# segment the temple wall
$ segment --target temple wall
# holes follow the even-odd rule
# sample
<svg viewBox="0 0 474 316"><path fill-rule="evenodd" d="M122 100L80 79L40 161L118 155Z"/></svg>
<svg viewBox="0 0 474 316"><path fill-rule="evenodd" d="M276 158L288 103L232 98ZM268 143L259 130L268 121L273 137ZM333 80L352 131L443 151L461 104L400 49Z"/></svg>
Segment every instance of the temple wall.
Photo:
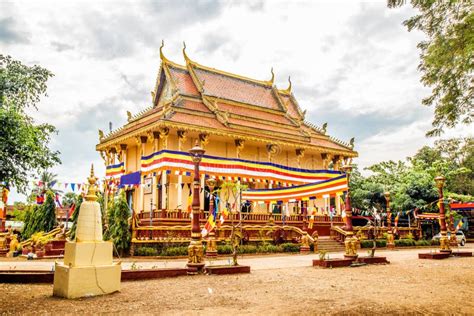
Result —
<svg viewBox="0 0 474 316"><path fill-rule="evenodd" d="M178 201L178 176L174 174L167 174L167 199L166 203L159 203L162 198L155 187L152 194L144 194L141 188L135 188L133 196L133 204L136 210L150 211L150 203L153 197L153 208L160 209L165 205L169 209L178 209L187 210L188 204L189 189L187 184L192 182L192 176L182 176L182 181L184 185L181 191L181 197ZM221 137L220 139L210 139L209 143L205 145L206 155L230 158L237 158L237 151L234 143L234 139L225 139ZM134 172L140 170L142 145L138 145L135 143L128 145L126 153L126 173ZM268 162L269 158L265 145L257 146L250 144L245 144L244 148L240 153L240 158L253 161ZM279 149L276 154L271 156L271 162L297 168L298 166L298 160L294 147L287 149ZM311 153L307 151L302 159L301 158L299 167L305 169L322 169L323 163L320 152L315 152ZM148 140L144 146L144 155L149 155L156 151L163 150L165 147L162 139L159 139L155 145L155 140ZM179 151L179 142L175 131L170 131L167 141L166 149ZM181 144L181 151L187 152L193 147L198 135L188 135L186 141ZM315 201L309 201L310 206L314 204L320 209L320 214L324 210L325 202L323 198L319 198ZM268 204L256 204L254 207L254 212L264 213L268 212L269 208ZM256 182L251 184L250 187L260 189L268 188L269 184ZM160 177L161 173L158 172L154 181L154 185L156 188L157 182L161 183ZM236 203L235 198L231 196L228 203ZM225 193L221 192L221 200L225 201ZM290 207L291 214L294 207Z"/></svg>

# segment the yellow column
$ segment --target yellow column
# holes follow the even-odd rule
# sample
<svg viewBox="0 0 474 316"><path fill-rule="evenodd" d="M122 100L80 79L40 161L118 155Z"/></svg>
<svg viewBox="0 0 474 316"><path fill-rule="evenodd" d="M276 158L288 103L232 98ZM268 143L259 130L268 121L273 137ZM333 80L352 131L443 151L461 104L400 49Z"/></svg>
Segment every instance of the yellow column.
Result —
<svg viewBox="0 0 474 316"><path fill-rule="evenodd" d="M142 184L142 177L140 177L139 195L140 205L140 211L143 212L145 208L144 207L145 200L144 197L144 192ZM140 136L140 139L139 139L141 147L140 156L138 157L138 161L140 161L142 156L145 155L145 150L146 146L147 138L146 136Z"/></svg>
<svg viewBox="0 0 474 316"><path fill-rule="evenodd" d="M167 180L167 174L166 170L162 170L161 181L161 209L166 209L166 201L167 195L166 197L167 192L166 188Z"/></svg>
<svg viewBox="0 0 474 316"><path fill-rule="evenodd" d="M183 209L182 188L182 176L180 173L178 176L177 199L177 207L180 211L181 210Z"/></svg>
<svg viewBox="0 0 474 316"><path fill-rule="evenodd" d="M126 144L122 144L120 145L121 151L121 157L122 161L120 161L124 163L124 169L126 172L127 168L127 146Z"/></svg>
<svg viewBox="0 0 474 316"><path fill-rule="evenodd" d="M343 194L341 192L337 192L335 198L336 209L336 213L337 215L341 215L341 197L339 197Z"/></svg>

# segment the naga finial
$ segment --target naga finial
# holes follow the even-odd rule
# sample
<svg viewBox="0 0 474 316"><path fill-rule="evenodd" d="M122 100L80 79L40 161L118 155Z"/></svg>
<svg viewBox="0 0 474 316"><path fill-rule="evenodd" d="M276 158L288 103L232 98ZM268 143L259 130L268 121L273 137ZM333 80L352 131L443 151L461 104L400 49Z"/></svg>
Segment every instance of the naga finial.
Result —
<svg viewBox="0 0 474 316"><path fill-rule="evenodd" d="M127 121L130 122L132 118L132 115L130 111L126 111L127 115Z"/></svg>
<svg viewBox="0 0 474 316"><path fill-rule="evenodd" d="M289 85L287 89L282 91L285 92L283 93L290 94L291 92L292 86L291 77L290 75L288 78Z"/></svg>
<svg viewBox="0 0 474 316"><path fill-rule="evenodd" d="M326 134L328 123L327 122L323 124L322 127L322 133L325 134Z"/></svg>
<svg viewBox="0 0 474 316"><path fill-rule="evenodd" d="M352 150L354 148L355 138L356 137L352 137L349 142L349 145Z"/></svg>
<svg viewBox="0 0 474 316"><path fill-rule="evenodd" d="M165 40L162 40L160 48L160 58L163 60L167 60L163 53L164 41Z"/></svg>
<svg viewBox="0 0 474 316"><path fill-rule="evenodd" d="M99 140L102 140L104 137L104 132L100 129L98 130L99 136Z"/></svg>
<svg viewBox="0 0 474 316"><path fill-rule="evenodd" d="M188 63L190 60L186 53L186 47L187 49L185 41L183 41L183 55L186 62Z"/></svg>
<svg viewBox="0 0 474 316"><path fill-rule="evenodd" d="M269 81L273 86L275 75L273 69L273 67L271 67L271 79Z"/></svg>

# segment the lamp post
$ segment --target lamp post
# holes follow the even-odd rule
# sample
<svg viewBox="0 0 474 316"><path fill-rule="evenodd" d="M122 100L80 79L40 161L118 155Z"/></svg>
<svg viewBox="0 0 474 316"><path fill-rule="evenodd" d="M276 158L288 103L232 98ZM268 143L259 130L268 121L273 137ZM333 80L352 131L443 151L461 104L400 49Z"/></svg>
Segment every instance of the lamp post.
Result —
<svg viewBox="0 0 474 316"><path fill-rule="evenodd" d="M199 192L200 194L200 175L199 166L205 151L204 149L200 147L198 142L196 141L195 145L189 152L191 156L194 166L193 192L192 211L193 216L192 220L190 245L188 247L188 261L187 266L188 270L188 274L196 274L202 272L204 266L202 238L200 228L200 224L199 222L201 210L200 199Z"/></svg>
<svg viewBox="0 0 474 316"><path fill-rule="evenodd" d="M357 239L354 235L353 231L352 218L352 209L350 197L350 190L349 186L350 180L350 174L352 170L352 165L346 165L341 168L344 173L345 171L348 187L345 202L346 223L345 230L347 234L344 242L345 246L345 253L344 257L348 259L355 259L358 257L357 250Z"/></svg>
<svg viewBox="0 0 474 316"><path fill-rule="evenodd" d="M445 213L443 198L443 188L445 181L445 177L441 176L439 176L435 178L436 185L438 189L439 195L440 223L441 234L440 243L440 251L443 252L451 252L449 241L447 237L447 231Z"/></svg>
<svg viewBox="0 0 474 316"><path fill-rule="evenodd" d="M206 251L206 256L209 257L216 257L217 255L216 240L216 231L216 227L210 231L209 234L207 246ZM211 178L205 181L208 186L210 191L211 197L209 203L209 216L213 211L215 207L214 202L215 204L212 194L217 182L215 179ZM213 221L217 221L216 217Z"/></svg>
<svg viewBox="0 0 474 316"><path fill-rule="evenodd" d="M394 238L391 223L391 218L390 199L390 192L386 191L388 192L384 192L384 194L386 201L387 221L387 246L389 249L393 249L394 247Z"/></svg>

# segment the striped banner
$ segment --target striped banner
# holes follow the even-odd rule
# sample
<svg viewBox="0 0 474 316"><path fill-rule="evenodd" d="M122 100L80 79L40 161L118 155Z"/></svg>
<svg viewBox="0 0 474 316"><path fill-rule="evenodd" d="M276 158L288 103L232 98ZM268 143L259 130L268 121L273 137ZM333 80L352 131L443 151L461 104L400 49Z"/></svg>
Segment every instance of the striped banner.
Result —
<svg viewBox="0 0 474 316"><path fill-rule="evenodd" d="M313 170L294 168L267 162L259 162L234 158L226 158L204 155L200 165L200 170L205 174L232 179L240 177L242 181L249 181L249 180L266 182L271 181L278 182L299 184L319 182L339 177L344 173L339 171L327 170ZM142 156L141 163L141 172L149 172L157 170L166 170L193 171L194 166L189 153L177 151L163 150L147 156Z"/></svg>
<svg viewBox="0 0 474 316"><path fill-rule="evenodd" d="M345 174L338 177L315 183L308 184L290 187L270 189L258 189L243 191L242 194L242 199L250 201L284 201L308 199L314 197L330 194L335 194L341 191L346 191L348 187Z"/></svg>
<svg viewBox="0 0 474 316"><path fill-rule="evenodd" d="M106 167L106 177L111 178L115 178L115 179L119 178L123 175L124 175L125 170L124 169L124 164L123 162L118 164L112 165L110 165Z"/></svg>

